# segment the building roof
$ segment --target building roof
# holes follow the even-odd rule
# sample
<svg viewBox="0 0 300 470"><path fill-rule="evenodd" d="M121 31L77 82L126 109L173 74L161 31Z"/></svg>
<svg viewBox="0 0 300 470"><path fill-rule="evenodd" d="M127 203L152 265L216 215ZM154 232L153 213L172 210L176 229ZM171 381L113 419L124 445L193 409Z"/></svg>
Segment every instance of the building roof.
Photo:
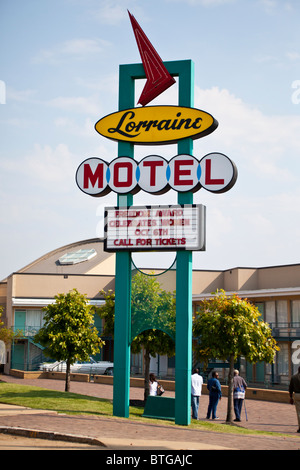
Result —
<svg viewBox="0 0 300 470"><path fill-rule="evenodd" d="M49 252L17 271L17 273L22 273L57 274L77 274L114 275L115 271L114 254L103 251L104 239L95 238L80 241L66 245Z"/></svg>
<svg viewBox="0 0 300 470"><path fill-rule="evenodd" d="M300 294L300 263L291 265L273 266L256 268L242 267L225 270L193 270L193 286L192 291L194 300L199 300L206 297L218 289L223 289L227 292L236 292L248 297L259 296L267 297L288 295L295 296ZM63 275L65 279L69 276L97 276L109 278L107 282L103 279L103 285L107 288L115 274L115 254L104 252L104 239L94 238L72 243L53 250L37 259L13 274L28 278L32 275ZM172 291L176 290L176 271L172 269L167 271L164 275L158 278L164 289ZM104 287L99 285L94 290L98 292ZM155 270L158 275L164 270ZM91 299L95 295L94 291L90 295ZM49 292L43 295L48 298ZM47 287L43 283L43 290ZM147 272L150 268L142 270ZM34 281L28 280L27 284ZM63 286L68 286L66 281ZM74 280L70 281L74 284Z"/></svg>

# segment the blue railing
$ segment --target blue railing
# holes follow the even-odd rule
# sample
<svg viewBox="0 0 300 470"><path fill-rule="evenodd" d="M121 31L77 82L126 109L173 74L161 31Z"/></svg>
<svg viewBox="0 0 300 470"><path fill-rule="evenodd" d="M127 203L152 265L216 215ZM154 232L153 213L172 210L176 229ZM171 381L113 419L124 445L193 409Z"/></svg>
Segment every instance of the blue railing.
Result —
<svg viewBox="0 0 300 470"><path fill-rule="evenodd" d="M293 340L296 339L300 339L300 322L278 322L276 323L270 323L270 326L272 330L272 335L275 337L273 338Z"/></svg>
<svg viewBox="0 0 300 470"><path fill-rule="evenodd" d="M16 327L12 327L14 333L18 333L20 337L24 337L31 338L35 336L39 331L41 328L42 327L34 326L27 326L20 328ZM97 328L99 336L100 335L103 333L103 328Z"/></svg>
<svg viewBox="0 0 300 470"><path fill-rule="evenodd" d="M34 334L37 334L41 327L33 326L24 326L26 327L17 328L19 327L14 327L12 328L15 334L19 334L19 336L26 337L32 337L36 335Z"/></svg>

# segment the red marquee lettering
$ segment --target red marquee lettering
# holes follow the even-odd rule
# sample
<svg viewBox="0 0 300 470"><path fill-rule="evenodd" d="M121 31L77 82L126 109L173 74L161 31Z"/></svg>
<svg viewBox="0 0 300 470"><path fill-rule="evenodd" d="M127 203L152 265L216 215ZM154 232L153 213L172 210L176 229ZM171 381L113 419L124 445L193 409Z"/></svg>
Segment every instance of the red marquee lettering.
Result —
<svg viewBox="0 0 300 470"><path fill-rule="evenodd" d="M148 167L150 167L150 186L155 186L156 184L156 167L165 165L164 164L163 161L159 160L161 161L145 161L143 162L143 166Z"/></svg>
<svg viewBox="0 0 300 470"><path fill-rule="evenodd" d="M96 183L98 180L98 188L103 188L103 164L99 163L94 173L93 173L91 168L89 164L84 164L84 181L83 185L84 189L90 188L89 187L89 182L94 188Z"/></svg>
<svg viewBox="0 0 300 470"><path fill-rule="evenodd" d="M212 179L211 176L211 159L207 159L205 162L205 184L208 185L213 185L224 184L224 179Z"/></svg>
<svg viewBox="0 0 300 470"><path fill-rule="evenodd" d="M112 190L119 194L130 192L134 194L140 190L155 194L162 194L170 189L180 192L196 191L202 187L211 192L220 193L228 191L235 184L237 177L237 170L235 164L225 155L216 152L206 155L199 161L191 155L177 155L168 162L164 158L157 155L150 155L138 163L134 159L127 157L119 157L109 163L96 157L92 157L81 164L78 168L76 174L76 181L80 189L87 194L97 197L106 195Z"/></svg>
<svg viewBox="0 0 300 470"><path fill-rule="evenodd" d="M181 176L187 176L187 175L191 176L191 171L190 169L184 170L180 168L181 166L185 165L189 165L193 166L193 161L189 160L181 160L179 161L175 161L174 164L174 185L189 185L187 184L193 185L193 180L180 180Z"/></svg>
<svg viewBox="0 0 300 470"><path fill-rule="evenodd" d="M132 169L132 164L129 162L116 162L114 166L114 183L115 187L129 187L132 185L133 177L132 173L133 173ZM127 170L127 180L125 181L120 181L120 171L118 171L122 168L128 169Z"/></svg>

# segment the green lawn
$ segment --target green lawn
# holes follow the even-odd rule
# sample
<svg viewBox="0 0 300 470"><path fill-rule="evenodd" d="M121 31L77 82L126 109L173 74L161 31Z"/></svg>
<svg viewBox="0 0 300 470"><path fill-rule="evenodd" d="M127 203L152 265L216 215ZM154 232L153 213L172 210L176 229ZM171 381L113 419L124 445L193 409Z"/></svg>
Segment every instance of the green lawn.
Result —
<svg viewBox="0 0 300 470"><path fill-rule="evenodd" d="M10 404L23 406L36 409L48 410L52 410L63 413L91 414L100 415L112 416L112 401L104 399L67 392L63 392L46 389L38 387L0 382L0 402Z"/></svg>
<svg viewBox="0 0 300 470"><path fill-rule="evenodd" d="M103 399L95 397L66 392L56 391L33 386L5 383L0 381L0 403L4 403L28 407L33 409L50 410L68 414L91 414L97 416L113 417L113 411L112 400ZM280 435L277 433L270 433L259 431L253 431L237 426L231 426L224 424L192 420L188 428L220 432L246 434L267 434ZM166 425L175 426L173 421L151 419L142 417L143 412L143 408L137 407L130 407L130 419L139 420Z"/></svg>

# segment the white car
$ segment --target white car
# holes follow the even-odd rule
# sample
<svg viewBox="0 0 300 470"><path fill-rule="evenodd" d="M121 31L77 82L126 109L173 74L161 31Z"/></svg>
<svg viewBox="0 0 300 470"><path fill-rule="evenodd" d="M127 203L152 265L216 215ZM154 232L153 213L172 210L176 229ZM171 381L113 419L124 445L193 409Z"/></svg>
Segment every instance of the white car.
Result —
<svg viewBox="0 0 300 470"><path fill-rule="evenodd" d="M78 362L78 361L71 365L70 370L73 373L82 373L95 375L97 374L101 375L105 373L106 369L113 367L114 363L107 361L94 361L91 357L89 362ZM40 365L39 369L43 371L47 371L66 372L66 361L57 361L50 363L44 363Z"/></svg>

